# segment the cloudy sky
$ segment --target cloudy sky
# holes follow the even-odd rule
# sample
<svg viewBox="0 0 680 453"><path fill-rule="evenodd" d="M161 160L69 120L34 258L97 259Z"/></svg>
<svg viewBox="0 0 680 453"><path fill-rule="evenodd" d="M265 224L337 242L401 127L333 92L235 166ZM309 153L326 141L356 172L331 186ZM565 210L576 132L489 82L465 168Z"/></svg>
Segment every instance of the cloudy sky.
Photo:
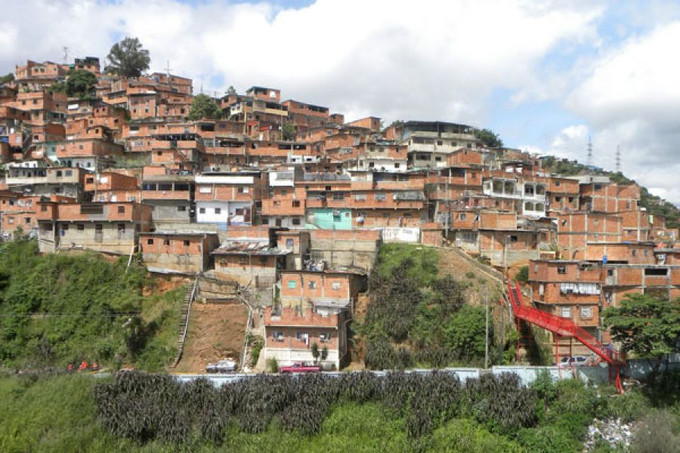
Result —
<svg viewBox="0 0 680 453"><path fill-rule="evenodd" d="M69 59L90 55L104 58L113 43L125 36L137 36L151 53L153 70L163 70L169 61L173 73L193 77L195 91L222 94L230 84L240 92L253 85L279 87L283 97L324 105L344 114L348 120L370 115L382 117L386 122L396 119L446 120L491 128L500 134L508 146L585 161L588 138L593 137L595 165L614 170L617 145L621 149L623 171L669 201L680 204L680 60L680 1L629 0L538 0L534 1L486 0L317 0L273 0L267 1L183 0L0 0L0 74L29 59L63 61L65 46L69 48Z"/></svg>

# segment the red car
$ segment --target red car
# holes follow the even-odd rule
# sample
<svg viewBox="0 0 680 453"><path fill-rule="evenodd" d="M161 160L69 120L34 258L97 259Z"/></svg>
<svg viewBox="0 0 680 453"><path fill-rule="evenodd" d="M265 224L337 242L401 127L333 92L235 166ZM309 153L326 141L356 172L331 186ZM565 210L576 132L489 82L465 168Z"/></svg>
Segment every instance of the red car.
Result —
<svg viewBox="0 0 680 453"><path fill-rule="evenodd" d="M321 367L308 362L295 362L292 366L280 367L279 372L282 373L302 373L319 372L321 371Z"/></svg>

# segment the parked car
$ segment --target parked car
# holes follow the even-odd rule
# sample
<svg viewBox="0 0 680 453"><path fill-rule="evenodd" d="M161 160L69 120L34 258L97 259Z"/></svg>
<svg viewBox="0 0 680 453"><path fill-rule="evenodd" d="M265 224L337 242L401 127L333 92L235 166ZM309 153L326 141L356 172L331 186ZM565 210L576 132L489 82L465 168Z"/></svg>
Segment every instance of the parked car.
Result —
<svg viewBox="0 0 680 453"><path fill-rule="evenodd" d="M589 364L588 358L585 356L575 356L571 357L563 357L560 361L558 365L560 367L571 367L575 366L576 367L585 366Z"/></svg>
<svg viewBox="0 0 680 453"><path fill-rule="evenodd" d="M308 362L295 362L292 366L282 367L278 368L280 373L302 373L319 372L321 371L321 367L312 363Z"/></svg>
<svg viewBox="0 0 680 453"><path fill-rule="evenodd" d="M235 372L237 368L237 364L234 360L228 359L224 359L214 363L209 363L206 367L206 373L226 373Z"/></svg>

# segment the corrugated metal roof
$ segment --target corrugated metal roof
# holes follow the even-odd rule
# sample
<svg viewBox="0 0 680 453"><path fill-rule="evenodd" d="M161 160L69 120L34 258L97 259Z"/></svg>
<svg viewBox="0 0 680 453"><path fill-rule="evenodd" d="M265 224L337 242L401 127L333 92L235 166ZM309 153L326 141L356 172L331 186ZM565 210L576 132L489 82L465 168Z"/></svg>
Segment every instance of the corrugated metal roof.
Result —
<svg viewBox="0 0 680 453"><path fill-rule="evenodd" d="M251 240L230 240L226 241L217 249L212 252L213 255L260 255L281 256L293 253L289 250L285 249L280 249L276 247L270 247L269 240L253 239Z"/></svg>

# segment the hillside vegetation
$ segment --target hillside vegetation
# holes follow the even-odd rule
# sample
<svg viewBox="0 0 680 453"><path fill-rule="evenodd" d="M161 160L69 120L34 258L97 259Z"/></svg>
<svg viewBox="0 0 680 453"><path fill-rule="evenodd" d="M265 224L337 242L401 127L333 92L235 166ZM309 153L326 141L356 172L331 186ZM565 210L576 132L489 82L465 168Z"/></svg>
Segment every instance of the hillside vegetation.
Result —
<svg viewBox="0 0 680 453"><path fill-rule="evenodd" d="M144 297L142 288L154 283L147 276L145 267L135 262L128 268L126 258L111 263L97 254L67 255L59 254L39 255L36 242L25 238L0 246L0 366L24 368L66 367L69 363L78 364L83 360L117 368L124 364L131 364L149 370L159 370L174 356L180 305L184 292L181 287L158 296Z"/></svg>
<svg viewBox="0 0 680 453"><path fill-rule="evenodd" d="M518 388L514 377L494 378L490 376L464 384L441 376L410 376L397 372L385 380L363 373L348 374L341 379L306 375L299 380L283 376L264 376L215 389L203 380L182 386L167 376L132 373L101 379L78 375L44 376L0 376L0 399L4 404L0 416L0 451L104 452L113 451L146 452L199 451L249 452L350 451L380 452L435 451L468 452L583 452L583 439L593 418L638 421L642 427L633 438L632 452L673 452L680 448L680 414L677 391L678 375L666 375L657 391L647 395L634 390L620 397L612 387L591 388L577 381L552 382L546 374L528 389ZM596 452L620 452L599 442Z"/></svg>
<svg viewBox="0 0 680 453"><path fill-rule="evenodd" d="M370 301L364 322L356 324L355 329L366 343L365 366L374 369L401 369L413 367L442 367L450 365L480 365L484 363L486 322L485 308L481 306L471 306L466 303L466 290L472 283L468 281L458 281L448 275L440 275L438 264L439 256L436 249L404 244L384 244L380 249L375 269L370 282ZM495 351L493 317L490 313L489 320L489 348ZM509 340L508 347L513 344Z"/></svg>

